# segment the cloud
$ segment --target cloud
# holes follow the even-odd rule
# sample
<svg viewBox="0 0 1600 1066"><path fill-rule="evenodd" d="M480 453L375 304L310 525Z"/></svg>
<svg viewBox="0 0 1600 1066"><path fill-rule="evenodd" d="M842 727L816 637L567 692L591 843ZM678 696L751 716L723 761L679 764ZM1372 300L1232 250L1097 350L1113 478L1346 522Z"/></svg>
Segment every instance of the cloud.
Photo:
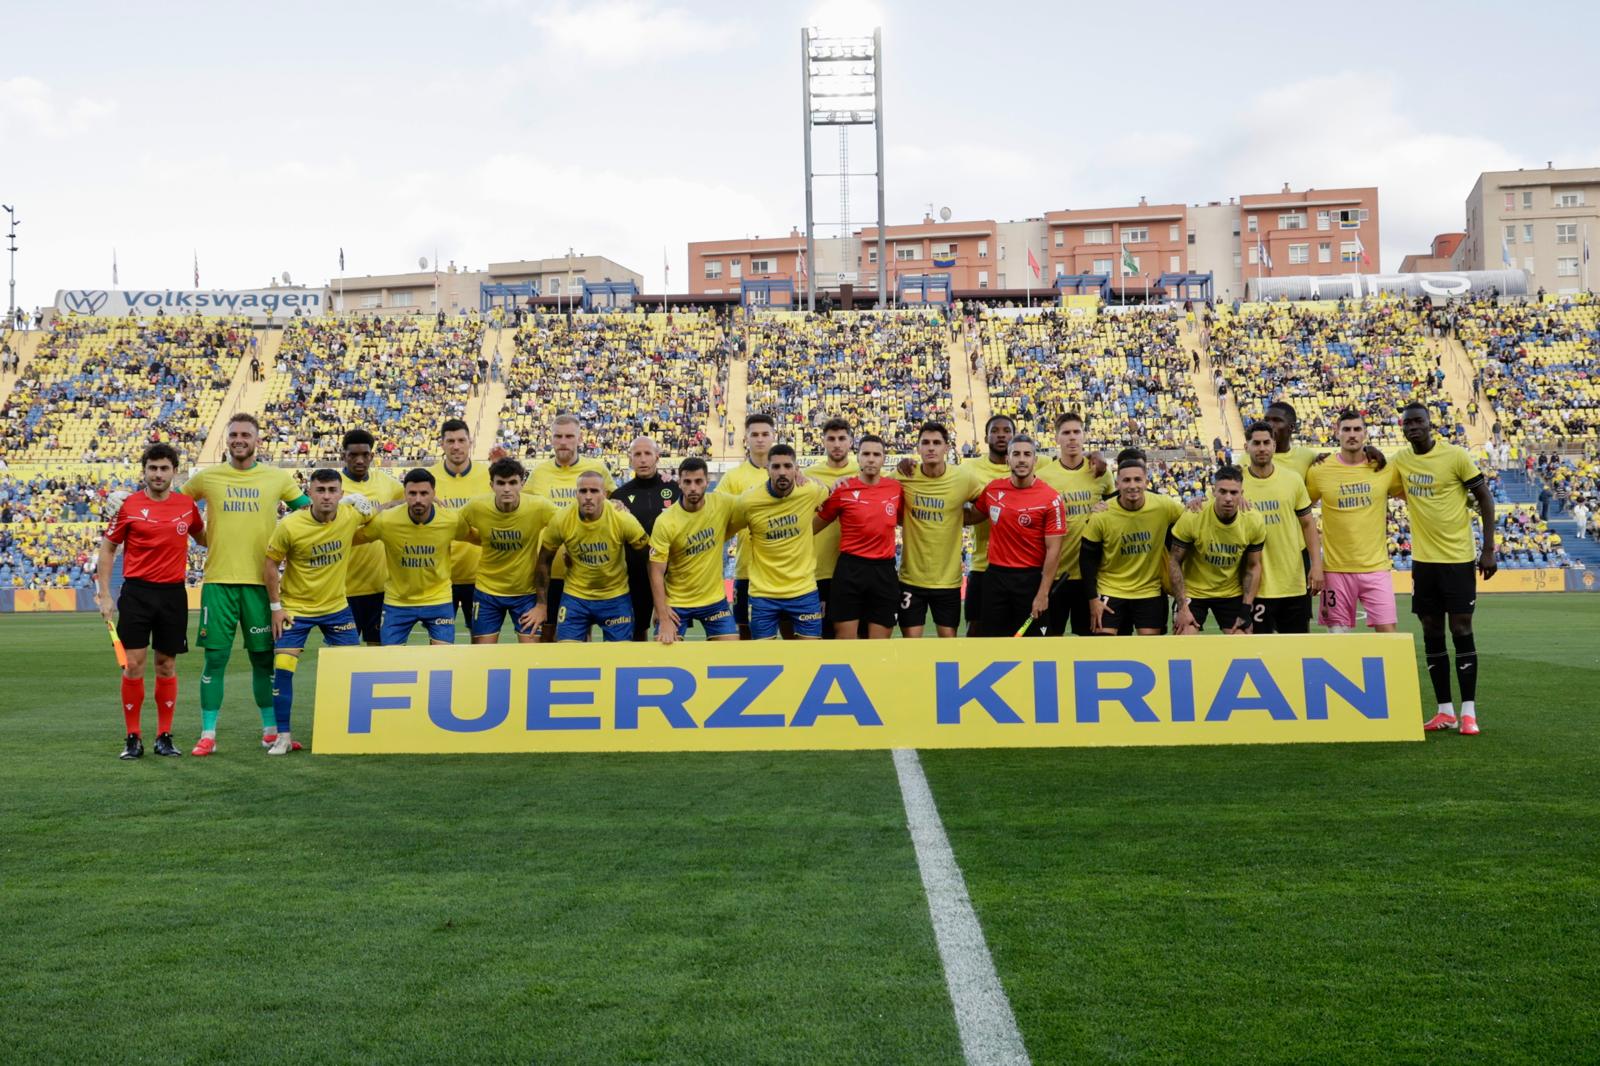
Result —
<svg viewBox="0 0 1600 1066"><path fill-rule="evenodd" d="M1464 201L1481 171L1514 168L1522 161L1505 144L1488 137L1463 134L1447 127L1460 112L1431 106L1429 99L1402 99L1399 84L1390 76L1351 71L1274 87L1251 100L1210 154L1225 194L1275 191L1286 181L1293 187L1378 186L1383 266L1393 271L1407 253L1426 251L1434 234L1463 228Z"/></svg>
<svg viewBox="0 0 1600 1066"><path fill-rule="evenodd" d="M63 101L48 84L29 76L16 76L0 81L0 134L11 136L33 134L51 139L57 139L85 132L116 111L115 102L83 97Z"/></svg>
<svg viewBox="0 0 1600 1066"><path fill-rule="evenodd" d="M553 51L579 56L602 65L619 66L678 53L719 51L730 46L739 34L736 22L699 18L682 8L658 6L638 0L604 0L598 3L564 3L529 14L531 22L546 35L546 42Z"/></svg>

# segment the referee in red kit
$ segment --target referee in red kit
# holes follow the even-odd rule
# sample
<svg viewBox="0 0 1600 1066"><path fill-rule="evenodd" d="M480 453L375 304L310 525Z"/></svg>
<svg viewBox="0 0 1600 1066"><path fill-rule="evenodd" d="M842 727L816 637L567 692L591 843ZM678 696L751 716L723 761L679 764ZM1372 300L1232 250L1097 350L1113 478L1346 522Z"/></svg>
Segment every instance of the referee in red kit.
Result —
<svg viewBox="0 0 1600 1066"><path fill-rule="evenodd" d="M858 639L863 621L868 639L889 639L896 621L900 595L895 559L895 543L904 490L899 481L881 476L887 449L881 437L870 434L861 437L857 446L859 474L839 481L814 518L814 532L838 519L841 528L840 549L828 603L836 639Z"/></svg>
<svg viewBox="0 0 1600 1066"><path fill-rule="evenodd" d="M188 602L186 584L188 541L206 544L202 516L192 498L170 490L178 465L178 452L168 443L150 445L141 456L144 488L124 498L99 546L95 603L109 625L113 620L110 582L118 546L124 549L124 581L116 605L116 631L127 655L121 682L122 703L127 733L121 759L138 759L144 754L140 723L145 691L144 675L148 648L155 647L155 691L159 730L153 749L158 756L180 756L171 735L177 688L176 656L187 651Z"/></svg>
<svg viewBox="0 0 1600 1066"><path fill-rule="evenodd" d="M977 499L978 521L990 522L989 565L985 582L980 636L1013 636L1031 618L1033 635L1040 635L1038 620L1047 615L1051 588L1067 526L1061 494L1034 476L1036 449L1032 439L1021 435L1010 440L1007 456L1011 476L992 481Z"/></svg>

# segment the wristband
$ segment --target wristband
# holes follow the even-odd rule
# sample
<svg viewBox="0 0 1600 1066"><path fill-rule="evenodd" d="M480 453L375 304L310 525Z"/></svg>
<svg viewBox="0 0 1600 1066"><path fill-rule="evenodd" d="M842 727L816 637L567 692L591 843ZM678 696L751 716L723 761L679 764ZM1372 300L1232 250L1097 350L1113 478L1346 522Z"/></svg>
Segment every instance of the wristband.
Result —
<svg viewBox="0 0 1600 1066"><path fill-rule="evenodd" d="M283 606L281 602L273 602L269 604L270 610L274 612L283 611Z"/></svg>

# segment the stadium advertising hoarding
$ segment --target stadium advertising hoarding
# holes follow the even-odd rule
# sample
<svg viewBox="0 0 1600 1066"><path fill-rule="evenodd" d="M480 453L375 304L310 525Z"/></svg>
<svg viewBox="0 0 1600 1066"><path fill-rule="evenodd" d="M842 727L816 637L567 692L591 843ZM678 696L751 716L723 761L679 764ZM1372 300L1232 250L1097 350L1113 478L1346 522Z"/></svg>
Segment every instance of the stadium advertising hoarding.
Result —
<svg viewBox="0 0 1600 1066"><path fill-rule="evenodd" d="M197 314L214 317L285 318L297 314L318 315L328 308L325 291L320 289L283 288L247 290L58 290L55 301L56 313L100 317L153 317L157 315L186 316Z"/></svg>
<svg viewBox="0 0 1600 1066"><path fill-rule="evenodd" d="M325 649L320 653L313 750L322 754L698 751L1171 745L1422 740L1422 717L1413 641L1403 633L1301 636L1108 638L1064 641L1010 639L649 645L506 645Z"/></svg>
<svg viewBox="0 0 1600 1066"><path fill-rule="evenodd" d="M1298 275L1273 277L1246 277L1248 299L1328 300L1353 299L1384 293L1414 298L1422 296L1445 298L1494 293L1503 296L1527 295L1528 275L1520 270L1487 270L1389 274Z"/></svg>

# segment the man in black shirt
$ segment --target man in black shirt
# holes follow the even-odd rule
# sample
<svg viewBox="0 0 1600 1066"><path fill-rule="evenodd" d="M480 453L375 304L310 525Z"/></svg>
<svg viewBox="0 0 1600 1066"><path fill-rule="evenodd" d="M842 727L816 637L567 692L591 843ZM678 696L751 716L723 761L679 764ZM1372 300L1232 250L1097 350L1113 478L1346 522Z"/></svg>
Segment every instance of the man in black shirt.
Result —
<svg viewBox="0 0 1600 1066"><path fill-rule="evenodd" d="M639 437L630 444L629 461L634 477L614 490L611 497L620 501L641 524L647 534L652 533L656 520L666 508L673 506L681 499L681 492L677 484L662 477L658 470L660 450L653 440L647 437ZM648 568L648 549L629 549L627 556L629 589L634 608L634 619L648 619L653 616L654 608ZM649 640L649 625L641 623L635 625L633 638L637 643Z"/></svg>

